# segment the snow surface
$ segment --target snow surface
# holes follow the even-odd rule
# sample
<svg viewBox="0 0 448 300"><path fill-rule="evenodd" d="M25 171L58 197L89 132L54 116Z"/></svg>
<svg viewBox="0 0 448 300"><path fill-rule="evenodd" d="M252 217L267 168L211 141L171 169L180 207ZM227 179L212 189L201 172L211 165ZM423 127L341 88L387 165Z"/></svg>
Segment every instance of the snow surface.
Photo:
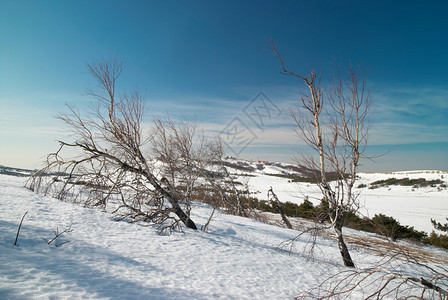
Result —
<svg viewBox="0 0 448 300"><path fill-rule="evenodd" d="M403 225L413 226L415 229L425 231L429 233L434 229L430 219L435 219L440 222L446 221L448 214L448 188L426 187L414 188L410 186L388 186L375 189L364 188L355 188L355 193L359 194L358 199L361 207L359 212L365 216L372 217L376 214L381 213L396 218ZM248 185L251 192L256 192L255 196L261 199L267 200L267 192L271 186L281 202L287 201L300 204L306 196L314 205L318 205L322 198L321 192L315 184L291 182L286 178L270 176L266 174L281 174L283 170L276 166L266 165L263 170L258 170L252 173L250 177L242 176L249 172L232 169L232 173L240 174L237 180ZM424 178L428 180L440 179L448 186L448 172L438 171L408 171L406 172L380 173L360 173L355 185L357 187L361 184L368 184L378 180L383 180L394 177L398 179L407 177L411 179Z"/></svg>
<svg viewBox="0 0 448 300"><path fill-rule="evenodd" d="M291 299L297 294L299 287L310 288L316 279L332 271L339 270L337 252L331 249L332 254L318 259L326 262L324 267L318 262L311 263L303 256L275 249L281 242L295 236L297 232L238 217L220 214L213 219L208 232L189 230L171 235L160 235L152 228L130 223L113 221L110 214L97 209L89 209L47 197L37 195L23 187L24 179L0 175L0 252L0 299L221 299ZM69 242L59 247L48 245L45 240L54 237L53 229L63 230L71 226L73 231L63 237L61 242ZM206 207L196 206L193 211L193 218L199 224L204 224L210 212ZM28 211L23 223L17 246L12 247L22 215ZM329 240L321 243L322 250L336 247Z"/></svg>
<svg viewBox="0 0 448 300"><path fill-rule="evenodd" d="M110 214L99 209L90 209L35 194L23 187L25 179L0 174L0 299L291 299L302 291L314 287L326 277L343 269L335 241L319 238L317 251L313 261L302 253L307 239L306 235L298 241L292 252L276 248L284 241L296 237L297 231L277 227L249 219L218 213L214 217L207 232L185 229L184 233L175 233L171 235L160 235L151 227L114 220ZM354 261L365 267L380 259L363 248L349 245ZM195 204L192 211L192 219L200 226L206 222L211 210L207 206ZM54 237L53 230L61 231L70 227L73 231L58 239L59 247L48 245L46 241ZM29 211L24 220L17 246L13 246L20 220L26 211ZM368 286L352 295L351 299L363 299L363 293L368 293L373 286ZM271 182L259 182L261 187L268 183L274 187L278 179L270 176ZM434 250L439 257L448 256L444 251ZM258 183L253 177L250 184ZM283 187L293 187L286 182Z"/></svg>

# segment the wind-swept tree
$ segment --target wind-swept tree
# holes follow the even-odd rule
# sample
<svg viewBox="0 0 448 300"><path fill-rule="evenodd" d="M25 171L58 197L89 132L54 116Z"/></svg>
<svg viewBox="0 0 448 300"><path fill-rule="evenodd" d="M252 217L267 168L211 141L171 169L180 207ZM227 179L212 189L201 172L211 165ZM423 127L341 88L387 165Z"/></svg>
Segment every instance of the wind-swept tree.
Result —
<svg viewBox="0 0 448 300"><path fill-rule="evenodd" d="M298 295L295 299L345 299L362 294L363 299L401 298L406 299L448 299L447 285L448 280L447 269L443 263L430 264L422 257L420 252L390 241L390 244L383 244L380 253L382 257L372 268L356 268L344 240L343 229L347 213L357 212L359 204L353 189L357 176L360 159L367 158L365 152L371 121L371 100L367 87L364 69L354 67L349 63L341 65L335 62L327 93L320 85L320 77L313 71L306 77L288 70L276 47L272 45L274 53L280 61L282 68L281 74L292 76L306 85L309 94L301 97L298 104L290 110L296 125L298 136L307 144L315 155L303 156L301 162L311 169L317 169L317 184L321 191L330 223L322 226L318 225L312 231L331 227L335 230L339 249L345 266L350 267L328 277L317 286ZM435 228L445 230L447 225L432 220ZM370 293L364 292L367 286L371 286ZM408 270L416 270L413 276Z"/></svg>
<svg viewBox="0 0 448 300"><path fill-rule="evenodd" d="M88 65L89 71L96 81L98 89L90 89L89 93L94 99L93 106L83 114L75 106L68 106L69 111L58 116L67 126L72 138L69 142L61 140L59 149L48 156L44 167L33 175L27 185L34 191L53 195L62 200L77 202L89 206L113 206L115 214L132 221L144 221L160 225L161 230L172 229L183 223L187 228L197 229L196 225L190 217L190 203L193 187L198 184L198 177L214 161L216 153L220 153L217 144L211 141L192 124L176 124L170 120L155 120L151 130L143 129L145 113L145 99L137 92L119 97L116 92L116 82L122 71L122 63L115 61L104 61Z"/></svg>
<svg viewBox="0 0 448 300"><path fill-rule="evenodd" d="M320 84L320 77L313 71L307 76L300 75L287 69L285 64L276 47L272 44L273 51L280 61L282 68L281 74L292 76L297 79L306 86L308 93L300 98L297 105L291 109L291 114L296 125L296 130L300 139L307 144L314 154L303 156L301 162L309 168L318 170L316 175L319 188L324 199L329 204L328 215L331 221L330 225L335 231L340 252L345 266L355 267L344 239L343 230L346 213L357 209L356 196L353 191L360 159L364 157L364 153L367 142L369 129L371 124L370 103L371 98L367 88L365 73L363 69L356 68L349 63L341 65L335 62L328 90L324 91ZM329 174L333 174L335 180L330 182Z"/></svg>

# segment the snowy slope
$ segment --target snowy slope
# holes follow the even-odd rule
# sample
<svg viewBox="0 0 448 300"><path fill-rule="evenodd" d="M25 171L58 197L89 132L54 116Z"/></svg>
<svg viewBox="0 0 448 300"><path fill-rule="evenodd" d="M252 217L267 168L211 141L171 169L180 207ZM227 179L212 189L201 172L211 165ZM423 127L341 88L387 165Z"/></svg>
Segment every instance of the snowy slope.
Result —
<svg viewBox="0 0 448 300"><path fill-rule="evenodd" d="M154 228L114 220L109 213L96 209L90 209L35 194L23 187L24 179L0 174L0 299L291 299L302 291L314 287L329 275L344 269L341 265L336 244L331 240L319 238L315 259L311 260L302 253L307 237L300 239L291 253L276 248L280 243L296 236L297 232L247 219L218 213L212 222L207 232L188 230L168 236L157 234ZM364 249L350 244L353 258L362 267L381 259ZM205 223L210 211L208 207L197 204L193 207L192 218L200 225ZM73 231L63 236L57 243L65 243L58 247L48 245L46 241L54 237L54 229L61 231L70 227ZM351 299L363 299L373 286L367 286L351 295ZM23 223L17 247L12 247L21 217L28 211ZM448 261L448 254L439 250L433 250L439 258Z"/></svg>
<svg viewBox="0 0 448 300"><path fill-rule="evenodd" d="M366 216L372 217L376 214L381 213L394 217L403 225L413 226L418 230L422 230L430 233L433 229L430 218L440 221L445 221L448 216L448 188L424 187L417 188L396 185L398 186L380 187L376 189L362 188L356 188L355 192L359 194L358 198L361 206L360 213ZM231 169L232 173L240 174L238 181L247 184L252 192L256 192L256 198L267 200L267 190L272 186L280 201L284 202L288 201L300 204L306 196L316 205L320 203L322 195L316 184L306 183L291 183L289 179L267 175L270 174L281 174L286 172L290 174L303 175L277 166L265 165L262 170L256 170L248 176L243 176L249 172L235 169ZM423 178L427 180L441 179L448 186L448 172L438 171L414 171L412 172L374 173L359 173L359 178L355 186L362 184L368 185L374 181L392 178L408 178L412 179ZM257 163L244 161L255 168Z"/></svg>
<svg viewBox="0 0 448 300"><path fill-rule="evenodd" d="M296 253L290 254L275 248L279 243L295 236L296 232L238 217L218 214L210 226L209 232L188 230L184 233L176 233L170 236L158 235L153 228L111 220L110 214L94 209L88 209L54 199L37 195L23 188L23 179L0 174L0 279L0 299L226 299L289 299L296 295L299 287L311 288L316 280L328 272L340 270L339 262L334 243L322 240L320 248L330 254L318 258L314 263ZM73 231L61 239L69 242L57 247L47 245L44 239L52 238L56 229L62 230L71 226ZM209 212L207 208L197 206L193 211L193 218L199 224L204 224ZM28 214L24 220L17 247L12 247L21 217L27 210Z"/></svg>
<svg viewBox="0 0 448 300"><path fill-rule="evenodd" d="M358 189L360 204L365 207L360 211L372 217L374 214L381 213L396 217L402 224L413 226L417 229L431 232L433 227L430 221L431 218L441 221L445 221L448 216L448 188L426 187L414 188L410 186L397 186L380 187L375 189L362 188ZM389 178L395 178L399 179L404 178L414 179L423 178L430 180L439 179L443 181L447 184L448 176L448 172L434 171L416 171L412 172L374 173L361 173L358 184L368 184L378 180L383 180Z"/></svg>

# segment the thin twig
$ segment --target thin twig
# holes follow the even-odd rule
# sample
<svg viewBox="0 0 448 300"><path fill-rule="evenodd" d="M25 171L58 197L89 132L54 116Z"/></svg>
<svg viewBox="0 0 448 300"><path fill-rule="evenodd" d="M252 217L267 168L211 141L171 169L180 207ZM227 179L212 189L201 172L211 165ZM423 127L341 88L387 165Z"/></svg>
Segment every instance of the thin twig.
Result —
<svg viewBox="0 0 448 300"><path fill-rule="evenodd" d="M49 245L51 244L65 233L68 233L74 231L71 229L72 225L70 225L69 228L66 229L61 232L58 231L58 227L55 232L54 230L55 236L55 237L47 242L48 246ZM55 244L56 247L60 246L66 243L67 242L63 242L60 244Z"/></svg>
<svg viewBox="0 0 448 300"><path fill-rule="evenodd" d="M18 245L17 244L18 239L22 224L23 221L28 212L27 210L23 216L19 225L15 241L13 245L14 246Z"/></svg>

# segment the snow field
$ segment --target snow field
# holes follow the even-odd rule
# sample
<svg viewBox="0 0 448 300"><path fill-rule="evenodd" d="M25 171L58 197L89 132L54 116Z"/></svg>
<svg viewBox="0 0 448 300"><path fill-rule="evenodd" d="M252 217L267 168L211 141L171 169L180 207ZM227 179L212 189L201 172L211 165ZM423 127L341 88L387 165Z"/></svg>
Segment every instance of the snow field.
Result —
<svg viewBox="0 0 448 300"><path fill-rule="evenodd" d="M358 198L360 205L360 213L365 216L372 217L376 214L382 213L395 218L403 225L414 226L415 229L425 231L429 234L434 228L430 221L432 217L440 222L445 221L448 216L448 188L443 188L439 190L433 187L428 187L414 188L410 186L394 186L380 187L375 189L363 188L356 188L361 184L368 184L378 180L382 180L394 177L415 179L424 177L428 180L440 179L448 185L448 172L436 171L416 171L412 172L376 173L359 173L359 178L355 184L355 193L359 194ZM255 177L247 177L241 176L237 179L242 182L248 181L250 191L257 192L254 196L262 200L267 200L267 190L272 186L280 201L285 202L287 201L298 204L302 203L306 195L314 205L318 205L322 199L322 195L319 189L315 184L309 183L291 183L287 178L283 178L266 175L266 173L272 173L272 166L267 166L263 172L257 171ZM244 173L237 170L232 170L232 173Z"/></svg>
<svg viewBox="0 0 448 300"><path fill-rule="evenodd" d="M264 298L287 299L293 298L301 288L311 288L316 280L331 270L336 271L342 267L330 261L338 261L337 252L331 249L332 254L317 259L325 262L325 269L318 263L309 261L298 253L289 253L275 248L279 243L295 236L296 232L238 217L219 214L213 219L208 232L188 230L184 233L175 233L171 235L158 235L153 228L130 223L113 221L110 214L97 209L89 209L34 194L22 187L23 179L0 175L0 217L1 223L0 298L5 299L218 299L259 299ZM59 247L48 245L45 240L54 237L53 230L62 230L70 226L74 230L60 239L69 242ZM200 225L205 223L210 211L206 206L194 207L192 218ZM12 247L20 220L25 211L29 211L23 222L17 247ZM321 243L323 249L335 247L328 240Z"/></svg>
<svg viewBox="0 0 448 300"><path fill-rule="evenodd" d="M336 242L318 237L314 260L302 254L308 238L305 234L294 245L292 252L277 248L283 243L297 236L299 232L265 224L254 220L224 214L217 211L206 232L185 229L184 233L175 232L171 235L159 235L153 227L119 221L115 221L110 213L97 209L90 209L35 194L23 187L25 179L0 174L0 299L292 299L303 291L313 288L329 276L345 269L342 264ZM311 202L318 199L319 192L313 184L290 184L284 178L261 175L249 178L249 185L259 190L272 185L279 197L301 202L300 193L310 195ZM373 266L382 259L367 248L349 244L351 255L360 268ZM206 223L211 211L208 206L195 203L192 210L192 218L199 227ZM403 191L397 187L396 195L387 189L365 190L383 199L399 199ZM54 237L54 229L61 231L70 227L73 231L61 237L56 243L68 242L58 247L47 245L46 241ZM365 286L351 295L349 299L362 299L376 287L366 282ZM439 261L448 261L447 251L425 246L425 251L432 251ZM433 201L445 193L422 189L410 194L419 196L435 194L427 201ZM21 218L28 211L23 223L17 247L12 247ZM399 266L407 274L420 274L418 270L410 266ZM346 234L369 238L369 234L346 229ZM420 197L405 199L416 207ZM388 203L381 212L392 212L393 206ZM396 211L399 217L403 215L403 208L398 205ZM373 181L362 174L360 180ZM441 201L439 209L445 207L446 202ZM412 212L410 216L416 217L418 212ZM376 196L367 194L366 199Z"/></svg>

